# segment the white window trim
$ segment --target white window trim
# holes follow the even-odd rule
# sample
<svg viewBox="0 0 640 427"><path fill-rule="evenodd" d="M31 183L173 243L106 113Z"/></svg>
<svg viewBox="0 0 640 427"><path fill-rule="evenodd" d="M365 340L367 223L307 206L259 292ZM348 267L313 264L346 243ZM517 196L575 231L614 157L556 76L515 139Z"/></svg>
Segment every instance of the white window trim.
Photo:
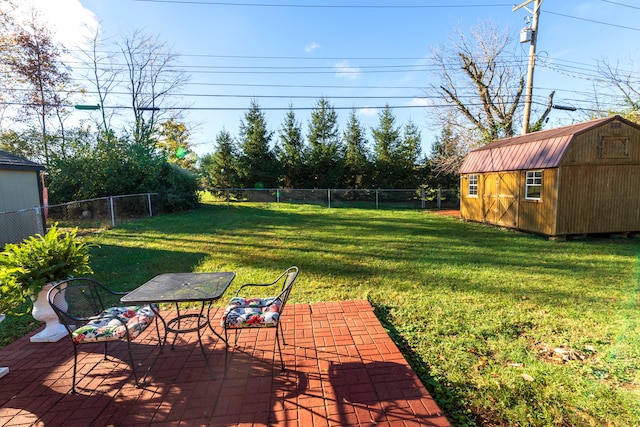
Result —
<svg viewBox="0 0 640 427"><path fill-rule="evenodd" d="M543 183L543 170L527 170L525 176L525 200L533 200L537 201L541 200L542 191ZM529 187L539 187L540 189L539 193L540 195L536 197L529 197ZM532 181L531 183L529 182L530 178Z"/></svg>
<svg viewBox="0 0 640 427"><path fill-rule="evenodd" d="M478 198L478 174L469 174L468 177L468 197ZM474 188L475 189L474 194L472 194L472 188ZM474 178L473 181L475 181L476 182L472 183L472 176Z"/></svg>

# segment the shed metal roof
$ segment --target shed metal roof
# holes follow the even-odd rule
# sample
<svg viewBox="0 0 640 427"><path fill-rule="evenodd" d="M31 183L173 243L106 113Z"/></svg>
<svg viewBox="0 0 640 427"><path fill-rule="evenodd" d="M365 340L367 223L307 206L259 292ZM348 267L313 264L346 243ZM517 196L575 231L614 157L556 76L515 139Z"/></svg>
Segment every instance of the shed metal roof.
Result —
<svg viewBox="0 0 640 427"><path fill-rule="evenodd" d="M581 123L498 140L492 143L469 152L462 163L459 173L490 172L527 169L540 169L558 167L567 149L575 136L615 120L623 122L640 130L640 126L619 116L611 116Z"/></svg>
<svg viewBox="0 0 640 427"><path fill-rule="evenodd" d="M28 170L45 170L44 166L8 152L0 150L0 169Z"/></svg>

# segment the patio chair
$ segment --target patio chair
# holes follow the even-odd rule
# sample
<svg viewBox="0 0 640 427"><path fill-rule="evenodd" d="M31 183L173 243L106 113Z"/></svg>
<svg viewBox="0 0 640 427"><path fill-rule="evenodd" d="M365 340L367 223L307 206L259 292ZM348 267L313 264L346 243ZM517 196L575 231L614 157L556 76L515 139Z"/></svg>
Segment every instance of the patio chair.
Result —
<svg viewBox="0 0 640 427"><path fill-rule="evenodd" d="M224 311L221 321L227 344L225 348L225 373L226 369L228 348L228 331L232 328L235 332L234 349L236 346L240 329L272 327L276 328L275 340L280 358L282 370L285 369L281 351L280 338L286 346L282 332L281 317L299 270L296 266L292 266L279 275L273 282L262 284L245 284L241 286ZM261 287L265 289L277 289L275 296L263 297L243 297L239 295L245 290L254 287Z"/></svg>
<svg viewBox="0 0 640 427"><path fill-rule="evenodd" d="M78 345L104 342L104 360L108 360L107 355L107 343L114 341L126 341L129 359L137 387L143 386L137 376L130 343L156 319L156 315L150 306L113 306L109 303L119 303L119 297L127 292L116 292L91 279L85 278L72 278L58 283L52 287L48 294L49 303L66 329L73 345L74 353L73 379L71 393L76 394L76 380L78 353ZM156 327L160 341L160 335L159 328L156 321Z"/></svg>

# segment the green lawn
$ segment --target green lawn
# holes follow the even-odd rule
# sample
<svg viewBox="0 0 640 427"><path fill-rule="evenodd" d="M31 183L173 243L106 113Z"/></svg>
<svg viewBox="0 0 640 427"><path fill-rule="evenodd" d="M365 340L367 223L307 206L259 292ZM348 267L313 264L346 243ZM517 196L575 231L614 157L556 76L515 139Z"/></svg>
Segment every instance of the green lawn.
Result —
<svg viewBox="0 0 640 427"><path fill-rule="evenodd" d="M454 425L521 426L640 426L640 350L638 253L640 241L632 239L591 239L583 241L555 242L541 237L497 229L424 212L356 209L331 209L308 205L246 204L232 205L209 203L194 212L151 217L86 237L101 246L93 249L92 265L97 279L121 290L131 289L162 272L232 270L238 274L230 293L241 283L269 278L295 263L301 272L291 297L294 303L368 298L382 322ZM30 320L26 317L9 319L0 328L0 338Z"/></svg>

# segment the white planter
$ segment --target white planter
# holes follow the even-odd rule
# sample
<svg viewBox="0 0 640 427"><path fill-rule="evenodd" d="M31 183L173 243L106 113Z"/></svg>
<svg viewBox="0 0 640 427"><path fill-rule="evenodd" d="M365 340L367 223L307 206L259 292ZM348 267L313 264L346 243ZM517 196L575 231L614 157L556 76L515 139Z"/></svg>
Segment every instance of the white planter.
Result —
<svg viewBox="0 0 640 427"><path fill-rule="evenodd" d="M53 309L50 305L47 299L48 292L54 284L52 283L43 286L42 290L38 293L37 297L33 302L32 316L37 320L42 321L46 323L45 329L34 335L30 339L31 342L56 342L67 335L67 330L59 321L58 317ZM66 309L66 301L63 301L61 308Z"/></svg>
<svg viewBox="0 0 640 427"><path fill-rule="evenodd" d="M4 377L9 371L9 368L7 367L0 367L0 378ZM0 323L4 320L5 316L4 314L0 314Z"/></svg>

